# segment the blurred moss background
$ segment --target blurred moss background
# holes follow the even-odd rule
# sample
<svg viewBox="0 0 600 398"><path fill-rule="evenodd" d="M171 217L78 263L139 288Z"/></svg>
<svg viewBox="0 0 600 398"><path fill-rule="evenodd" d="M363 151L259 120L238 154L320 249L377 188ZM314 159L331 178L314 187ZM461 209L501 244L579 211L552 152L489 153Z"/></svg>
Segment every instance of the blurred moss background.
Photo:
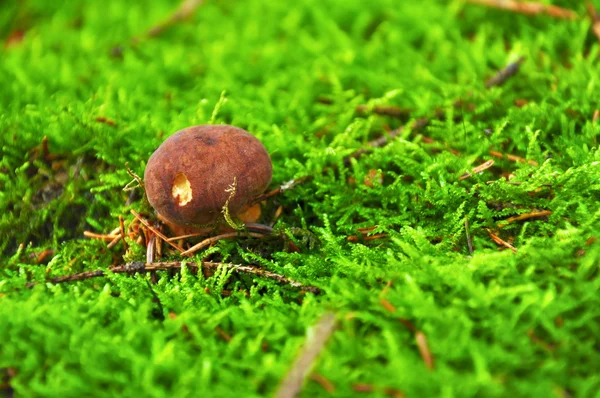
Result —
<svg viewBox="0 0 600 398"><path fill-rule="evenodd" d="M302 396L457 396L596 397L600 388L600 275L600 153L598 149L599 40L592 33L584 2L554 1L578 14L574 20L522 15L458 1L327 0L269 1L206 0L193 14L153 35L147 35L181 7L177 0L88 2L82 1L9 0L0 3L0 289L0 392L22 396L262 396L274 393L320 315L334 311L339 323L302 391ZM303 294L287 286L222 270L212 276L160 273L156 284L147 275L116 275L59 285L41 283L29 290L26 283L145 259L145 247L131 240L126 254L122 243L108 250L104 241L85 239L83 232L107 233L117 227L120 214L131 224L131 208L153 217L139 190L122 191L131 178L125 168L142 176L147 158L166 137L185 126L222 122L247 129L264 142L274 162L273 186L310 174L315 178L267 202L262 222L269 223L279 205L283 211L273 227L293 241L300 252L290 252L282 240L224 240L194 258L256 265L323 290L321 295ZM393 142L348 163L343 159L385 132L423 117L432 119L424 130L407 129ZM519 57L526 57L518 74L501 87L485 88L485 81ZM409 110L399 118L375 114L375 106L391 106ZM415 331L420 331L435 362L432 369L427 367ZM371 225L384 238L347 240ZM495 166L463 180L458 177L491 158ZM510 217L542 211L546 216L506 222ZM495 151L529 160L523 163L493 156ZM493 241L491 233L515 247L516 253Z"/></svg>

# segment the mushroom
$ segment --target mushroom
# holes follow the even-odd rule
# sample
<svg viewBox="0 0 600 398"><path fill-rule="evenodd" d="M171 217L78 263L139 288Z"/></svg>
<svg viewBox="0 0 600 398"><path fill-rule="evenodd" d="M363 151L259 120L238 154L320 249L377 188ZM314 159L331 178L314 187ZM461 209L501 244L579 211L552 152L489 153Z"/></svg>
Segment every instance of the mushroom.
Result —
<svg viewBox="0 0 600 398"><path fill-rule="evenodd" d="M186 128L177 132L164 141L150 157L144 175L144 181L147 198L160 217L174 229L178 227L197 227L217 224L224 219L224 213L235 217L242 212L252 199L265 191L272 179L272 164L268 153L260 141L245 130L229 125L200 125Z"/></svg>

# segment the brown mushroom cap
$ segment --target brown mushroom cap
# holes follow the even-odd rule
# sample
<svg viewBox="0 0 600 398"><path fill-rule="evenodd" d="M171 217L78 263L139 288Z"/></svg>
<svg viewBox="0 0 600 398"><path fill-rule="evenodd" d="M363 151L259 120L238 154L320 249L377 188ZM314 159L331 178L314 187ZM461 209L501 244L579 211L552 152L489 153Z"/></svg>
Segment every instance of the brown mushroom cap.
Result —
<svg viewBox="0 0 600 398"><path fill-rule="evenodd" d="M163 219L169 222L180 225L207 225L222 219L222 210L229 198L228 211L233 216L238 214L249 202L252 198L264 192L270 183L272 175L272 164L268 153L260 141L243 129L227 125L203 125L190 127L177 132L164 141L149 159L144 176L145 190L150 203ZM233 197L229 188L236 181L235 193Z"/></svg>

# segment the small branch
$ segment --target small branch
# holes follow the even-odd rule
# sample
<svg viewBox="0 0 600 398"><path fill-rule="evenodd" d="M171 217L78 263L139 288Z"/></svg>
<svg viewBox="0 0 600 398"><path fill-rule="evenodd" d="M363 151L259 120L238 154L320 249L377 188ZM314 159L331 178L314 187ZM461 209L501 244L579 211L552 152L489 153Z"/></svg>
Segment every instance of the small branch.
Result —
<svg viewBox="0 0 600 398"><path fill-rule="evenodd" d="M125 236L126 238L124 223L124 219L122 215L119 215L119 222L120 230L122 238L124 249L126 253L128 249L127 241L126 243Z"/></svg>
<svg viewBox="0 0 600 398"><path fill-rule="evenodd" d="M208 238L193 246L189 249L181 253L182 255L186 256L190 256L194 253L208 246L210 246L220 240L228 239L232 239L240 237L248 237L261 238L265 235L260 233L246 232L231 232Z"/></svg>
<svg viewBox="0 0 600 398"><path fill-rule="evenodd" d="M467 241L469 252L472 255L474 251L471 237L469 229L468 217L466 215L465 217L465 229Z"/></svg>
<svg viewBox="0 0 600 398"><path fill-rule="evenodd" d="M131 212L134 216L137 219L147 228L152 232L159 237L168 244L177 250L182 254L185 250L174 243L169 241L169 239L163 234L155 228L151 226L149 222L143 218L142 219L141 215L134 210L132 208Z"/></svg>
<svg viewBox="0 0 600 398"><path fill-rule="evenodd" d="M507 80L518 72L521 64L525 61L525 57L521 57L516 61L509 64L504 68L497 72L497 74L487 80L485 84L487 88L491 88L491 87L503 85Z"/></svg>
<svg viewBox="0 0 600 398"><path fill-rule="evenodd" d="M310 333L297 359L281 384L275 396L278 398L293 398L297 396L301 390L303 384L306 377L309 373L314 362L325 347L327 341L335 329L336 323L335 314L329 312L324 314L314 327L314 332Z"/></svg>
<svg viewBox="0 0 600 398"><path fill-rule="evenodd" d="M101 240L110 242L119 237L119 235L112 234L100 234L89 231L84 231L83 234L86 238Z"/></svg>
<svg viewBox="0 0 600 398"><path fill-rule="evenodd" d="M156 25L149 30L146 34L147 37L155 37L159 35L172 26L191 17L202 3L205 0L184 0L177 9L168 19L161 23Z"/></svg>
<svg viewBox="0 0 600 398"><path fill-rule="evenodd" d="M329 393L333 393L337 390L336 389L333 383L320 374L315 372L313 372L310 377L310 379L321 385L322 388Z"/></svg>
<svg viewBox="0 0 600 398"><path fill-rule="evenodd" d="M592 21L592 25L591 28L595 35L598 40L600 41L600 16L597 12L592 2L590 1L586 3L586 8L587 6L588 13Z"/></svg>
<svg viewBox="0 0 600 398"><path fill-rule="evenodd" d="M110 273L132 274L156 271L173 270L180 270L184 266L195 272L199 270L213 271L221 267L225 267L229 270L241 273L249 274L268 279L308 292L315 294L320 294L320 289L314 286L306 285L283 276L260 268L255 266L234 264L230 263L204 262L183 262L176 261L172 262L157 262L153 263L135 262L110 267L106 270L97 270L68 275L48 280L47 282L56 284L84 280L99 277L103 277ZM39 284L39 282L34 282L26 284L26 287L30 288Z"/></svg>
<svg viewBox="0 0 600 398"><path fill-rule="evenodd" d="M499 236L494 233L489 229L487 229L491 239L497 244L505 247L510 249L514 252L512 253L517 253L517 249L514 246L500 238Z"/></svg>
<svg viewBox="0 0 600 398"><path fill-rule="evenodd" d="M544 217L548 216L552 214L552 212L548 210L544 210L542 211L535 211L528 213L522 214L517 216L511 217L503 221L504 224L499 224L498 227L501 228L509 224L516 222L539 217Z"/></svg>
<svg viewBox="0 0 600 398"><path fill-rule="evenodd" d="M522 157L516 155L508 154L504 154L500 152L491 150L490 149L489 154L492 156L501 159L506 159L514 162L525 163L526 163L533 166L537 166L540 164L534 160L528 160Z"/></svg>
<svg viewBox="0 0 600 398"><path fill-rule="evenodd" d="M415 334L415 338L419 351L424 362L426 366L429 370L434 370L434 361L433 356L429 348L426 336L422 331L417 331Z"/></svg>
<svg viewBox="0 0 600 398"><path fill-rule="evenodd" d="M359 236L357 235L352 235L347 237L347 241L350 242L355 243L363 241L370 241L375 240L386 237L389 235L386 233L381 233L379 234L370 235L366 235L364 234Z"/></svg>
<svg viewBox="0 0 600 398"><path fill-rule="evenodd" d="M459 177L459 180L464 180L472 176L473 175L480 173L489 168L494 164L494 160L489 160L474 168L473 169L471 173L467 172L468 173L465 173Z"/></svg>
<svg viewBox="0 0 600 398"><path fill-rule="evenodd" d="M572 20L577 19L577 15L574 11L556 6L535 2L521 2L513 0L467 0L468 3L477 4L488 7L500 9L521 14L533 16L541 14L545 14L551 17L561 19L567 19Z"/></svg>

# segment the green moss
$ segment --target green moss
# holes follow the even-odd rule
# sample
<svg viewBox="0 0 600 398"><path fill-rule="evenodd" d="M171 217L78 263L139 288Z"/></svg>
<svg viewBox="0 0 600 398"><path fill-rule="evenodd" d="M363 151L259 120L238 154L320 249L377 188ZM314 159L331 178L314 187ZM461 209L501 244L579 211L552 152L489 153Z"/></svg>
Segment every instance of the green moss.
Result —
<svg viewBox="0 0 600 398"><path fill-rule="evenodd" d="M133 46L131 40L165 19L178 6L177 1L127 2L54 2L31 0L0 5L0 38L25 30L24 39L0 50L0 389L11 387L19 396L256 396L272 394L288 370L313 323L328 309L337 313L339 325L313 369L336 386L333 394L312 380L305 385L302 396L362 396L352 386L371 384L374 396L385 396L391 387L412 396L593 396L599 391L600 279L600 178L599 123L591 120L598 107L599 48L580 2L559 2L583 16L575 21L520 16L462 2L328 1L268 2L207 1L193 17ZM107 232L117 227L119 214L131 223L131 208L152 215L138 190L122 191L131 178L125 168L142 176L148 156L167 136L184 127L211 122L232 124L249 130L265 144L274 162L273 187L306 174L315 177L267 203L264 212L267 223L280 204L284 210L274 228L288 239L222 241L195 257L259 266L324 291L319 297L265 280L222 270L211 276L159 272L156 285L149 276L116 275L59 285L43 284L23 290L26 283L146 258L144 248L131 239L125 260L122 243L109 250L104 242L84 238L83 231ZM344 158L387 130L436 113L442 114L421 131L406 130L394 141L345 164ZM522 55L526 59L519 72L503 86L486 89L485 80ZM408 321L424 333L436 364L433 372L426 369L412 332L399 319ZM356 105L410 107L410 115L399 119L356 111ZM373 224L387 237L351 243L346 238ZM547 209L551 215L506 224L508 217ZM495 166L462 181L458 177L490 158ZM499 249L487 230L516 246L517 252ZM493 158L490 150L519 156L532 162ZM468 250L464 219L468 221L474 252ZM380 173L370 186L363 184L372 169ZM46 156L40 142L47 136L51 157ZM291 240L301 252L285 250ZM460 98L465 106L452 106Z"/></svg>

